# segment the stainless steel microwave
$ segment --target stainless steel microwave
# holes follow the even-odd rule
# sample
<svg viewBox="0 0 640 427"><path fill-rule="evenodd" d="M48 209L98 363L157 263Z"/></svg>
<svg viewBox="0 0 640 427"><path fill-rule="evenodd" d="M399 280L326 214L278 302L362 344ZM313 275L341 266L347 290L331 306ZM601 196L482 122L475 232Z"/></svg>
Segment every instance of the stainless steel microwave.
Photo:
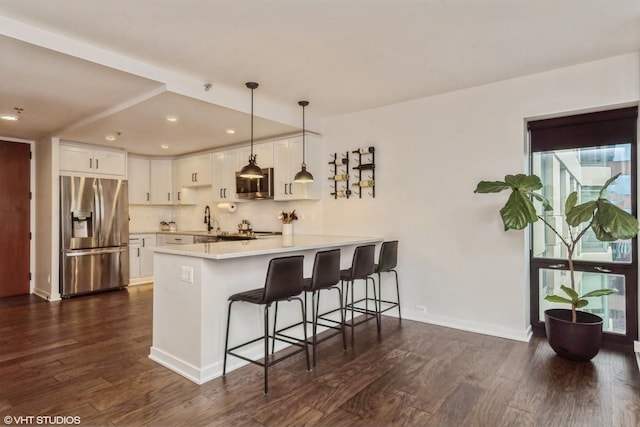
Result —
<svg viewBox="0 0 640 427"><path fill-rule="evenodd" d="M262 168L263 177L258 179L244 178L240 177L240 173L236 171L236 194L238 198L247 199L272 199L274 196L274 172L273 168Z"/></svg>

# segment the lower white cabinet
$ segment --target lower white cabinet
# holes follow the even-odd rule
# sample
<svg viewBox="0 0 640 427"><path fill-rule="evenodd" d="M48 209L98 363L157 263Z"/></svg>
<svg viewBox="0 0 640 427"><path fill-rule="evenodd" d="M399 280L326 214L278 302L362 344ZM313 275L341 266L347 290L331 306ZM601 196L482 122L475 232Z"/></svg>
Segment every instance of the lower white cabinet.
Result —
<svg viewBox="0 0 640 427"><path fill-rule="evenodd" d="M156 245L156 234L131 234L129 240L130 262L130 284L135 284L148 282L152 280L153 274L153 249Z"/></svg>

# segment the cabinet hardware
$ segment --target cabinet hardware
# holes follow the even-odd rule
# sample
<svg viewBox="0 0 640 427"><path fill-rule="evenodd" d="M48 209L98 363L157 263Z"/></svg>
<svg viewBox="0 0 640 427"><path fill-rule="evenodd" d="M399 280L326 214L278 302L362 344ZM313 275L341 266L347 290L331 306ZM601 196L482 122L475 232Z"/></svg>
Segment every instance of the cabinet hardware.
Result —
<svg viewBox="0 0 640 427"><path fill-rule="evenodd" d="M140 257L140 248L137 248L137 256Z"/></svg>
<svg viewBox="0 0 640 427"><path fill-rule="evenodd" d="M170 194L172 193L168 192L168 201L172 200L170 198Z"/></svg>
<svg viewBox="0 0 640 427"><path fill-rule="evenodd" d="M100 168L99 167L99 159L96 159L96 169Z"/></svg>
<svg viewBox="0 0 640 427"><path fill-rule="evenodd" d="M178 191L177 196L178 201L181 201L181 193L182 192Z"/></svg>
<svg viewBox="0 0 640 427"><path fill-rule="evenodd" d="M227 198L227 190L228 189L224 188L224 193L223 191L224 197L225 198Z"/></svg>
<svg viewBox="0 0 640 427"><path fill-rule="evenodd" d="M561 268L565 267L565 264L560 263L558 264L554 264L548 265L548 268Z"/></svg>
<svg viewBox="0 0 640 427"><path fill-rule="evenodd" d="M150 193L149 192L145 193L147 194L147 201L150 201Z"/></svg>
<svg viewBox="0 0 640 427"><path fill-rule="evenodd" d="M93 169L93 165L92 160L93 159L89 158L89 162L90 164L89 168L92 169Z"/></svg>
<svg viewBox="0 0 640 427"><path fill-rule="evenodd" d="M613 271L611 270L603 267L597 266L593 268L599 272L606 273L610 273Z"/></svg>

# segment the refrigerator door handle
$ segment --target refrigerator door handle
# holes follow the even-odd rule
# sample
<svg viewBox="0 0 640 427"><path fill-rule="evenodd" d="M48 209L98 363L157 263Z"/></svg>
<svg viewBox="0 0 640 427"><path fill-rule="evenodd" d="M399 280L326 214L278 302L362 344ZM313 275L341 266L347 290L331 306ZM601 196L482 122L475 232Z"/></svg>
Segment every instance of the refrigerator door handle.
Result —
<svg viewBox="0 0 640 427"><path fill-rule="evenodd" d="M115 248L94 249L82 250L66 251L64 256L70 257L74 257L90 255L99 255L104 254L125 252L128 251L128 247L117 247Z"/></svg>

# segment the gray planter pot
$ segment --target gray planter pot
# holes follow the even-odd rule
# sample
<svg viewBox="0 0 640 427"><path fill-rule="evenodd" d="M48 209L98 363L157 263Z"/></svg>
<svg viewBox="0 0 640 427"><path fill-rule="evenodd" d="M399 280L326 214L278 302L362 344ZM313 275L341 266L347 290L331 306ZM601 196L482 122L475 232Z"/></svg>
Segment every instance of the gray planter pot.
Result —
<svg viewBox="0 0 640 427"><path fill-rule="evenodd" d="M602 328L603 320L598 316L593 314L580 311L577 312L577 323L571 322L571 310L565 309L549 309L545 311L545 328L548 341L553 350L561 357L578 361L587 361L596 356L600 348L602 335Z"/></svg>

